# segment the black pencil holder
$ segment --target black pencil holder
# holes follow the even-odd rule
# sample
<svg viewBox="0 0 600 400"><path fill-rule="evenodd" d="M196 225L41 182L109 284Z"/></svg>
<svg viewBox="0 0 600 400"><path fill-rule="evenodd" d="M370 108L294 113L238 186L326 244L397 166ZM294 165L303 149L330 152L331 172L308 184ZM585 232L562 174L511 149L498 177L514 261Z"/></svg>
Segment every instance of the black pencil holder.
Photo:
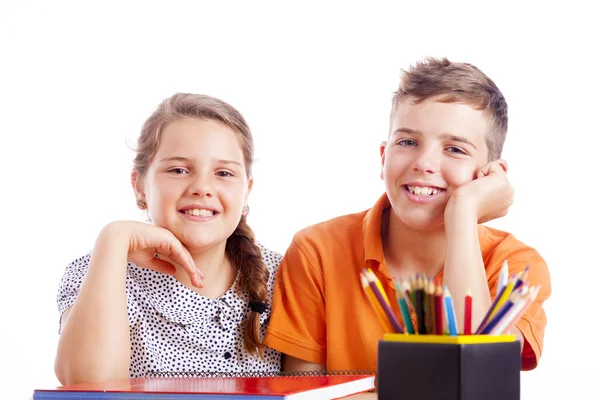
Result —
<svg viewBox="0 0 600 400"><path fill-rule="evenodd" d="M379 400L415 399L424 400L516 400L520 398L520 368L521 364L520 343L511 336L512 341L489 342L495 338L510 340L506 337L474 336L455 337L437 336L446 342L436 343L436 335L426 335L416 336L410 335L390 334L378 343L378 361L377 388ZM460 338L467 341L460 343Z"/></svg>

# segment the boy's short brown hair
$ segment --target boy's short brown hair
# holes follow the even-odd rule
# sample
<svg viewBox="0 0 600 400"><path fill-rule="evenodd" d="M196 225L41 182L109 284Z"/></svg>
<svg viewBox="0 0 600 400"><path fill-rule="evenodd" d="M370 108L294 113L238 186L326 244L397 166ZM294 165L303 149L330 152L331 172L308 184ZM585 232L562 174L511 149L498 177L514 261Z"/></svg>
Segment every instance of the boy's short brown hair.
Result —
<svg viewBox="0 0 600 400"><path fill-rule="evenodd" d="M478 110L483 110L490 120L490 129L486 137L486 142L488 149L488 160L492 161L500 158L507 131L508 123L507 104L503 95L493 81L480 70L472 64L452 62L446 58L438 59L430 57L416 63L407 70L402 70L400 86L394 95L391 115L391 119L399 102L409 96L415 98L415 104L433 97L438 97L438 101L446 103L463 103L469 105Z"/></svg>

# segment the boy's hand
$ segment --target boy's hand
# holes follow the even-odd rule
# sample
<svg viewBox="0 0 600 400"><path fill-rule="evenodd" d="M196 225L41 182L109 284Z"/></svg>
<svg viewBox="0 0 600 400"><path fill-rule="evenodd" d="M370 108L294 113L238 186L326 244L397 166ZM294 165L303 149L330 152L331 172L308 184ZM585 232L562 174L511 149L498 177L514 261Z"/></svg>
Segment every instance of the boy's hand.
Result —
<svg viewBox="0 0 600 400"><path fill-rule="evenodd" d="M475 212L477 219L477 223L483 223L506 215L510 206L513 204L514 196L514 191L506 175L507 163L503 160L498 160L486 164L479 170L475 179L457 188L451 196L445 210L445 218L447 219L453 215L459 209L471 211Z"/></svg>

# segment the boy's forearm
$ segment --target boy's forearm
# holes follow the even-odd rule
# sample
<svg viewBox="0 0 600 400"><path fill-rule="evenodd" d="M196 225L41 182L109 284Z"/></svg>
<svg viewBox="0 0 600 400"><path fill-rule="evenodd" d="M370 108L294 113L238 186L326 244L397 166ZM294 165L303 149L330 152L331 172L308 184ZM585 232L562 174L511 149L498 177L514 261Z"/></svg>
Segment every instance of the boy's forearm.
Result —
<svg viewBox="0 0 600 400"><path fill-rule="evenodd" d="M491 305L490 294L479 242L477 217L475 209L467 201L448 203L445 216L446 244L446 255L443 274L444 284L448 287L454 302L459 332L463 332L464 322L464 302L465 296L470 289L472 296L472 329L476 330Z"/></svg>
<svg viewBox="0 0 600 400"><path fill-rule="evenodd" d="M94 381L125 377L129 376L130 350L129 327L127 312L127 304L125 290L125 267L127 260L127 247L114 243L112 238L103 241L100 236L91 257L89 268L75 302L63 319L55 366L57 376L63 384Z"/></svg>

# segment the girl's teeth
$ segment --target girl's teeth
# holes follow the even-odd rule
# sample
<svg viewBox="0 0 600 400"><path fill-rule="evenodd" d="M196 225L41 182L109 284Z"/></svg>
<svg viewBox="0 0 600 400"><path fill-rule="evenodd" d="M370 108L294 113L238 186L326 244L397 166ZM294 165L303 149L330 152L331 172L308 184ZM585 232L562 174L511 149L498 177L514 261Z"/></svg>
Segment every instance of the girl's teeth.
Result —
<svg viewBox="0 0 600 400"><path fill-rule="evenodd" d="M194 216L208 217L213 215L214 214L213 211L204 209L189 209L185 210L185 212L186 214Z"/></svg>

